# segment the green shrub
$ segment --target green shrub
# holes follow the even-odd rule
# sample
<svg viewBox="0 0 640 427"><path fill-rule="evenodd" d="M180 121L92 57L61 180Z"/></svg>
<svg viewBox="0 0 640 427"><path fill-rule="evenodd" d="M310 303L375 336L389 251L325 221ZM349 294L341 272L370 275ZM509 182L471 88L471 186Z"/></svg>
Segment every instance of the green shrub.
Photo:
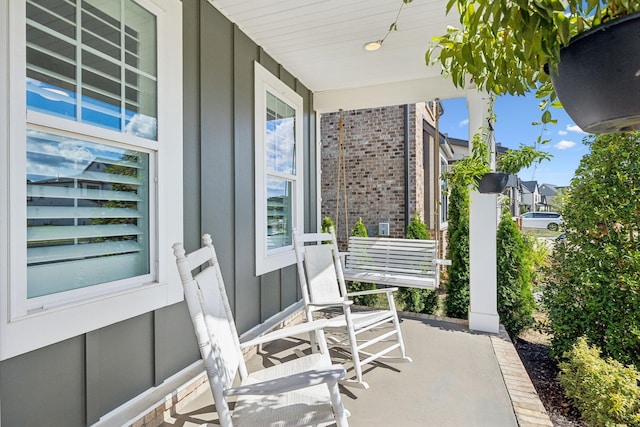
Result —
<svg viewBox="0 0 640 427"><path fill-rule="evenodd" d="M353 297L354 304L373 307L377 305L379 295L365 295ZM355 282L351 282L348 286L348 292L356 292L368 290L372 290L377 288L375 284ZM368 233L366 227L363 222L361 216L351 231L351 236L362 237L368 237Z"/></svg>
<svg viewBox="0 0 640 427"><path fill-rule="evenodd" d="M335 232L335 226L333 221L330 216L325 216L322 221L321 226L321 232L325 233L329 233L331 228L333 228Z"/></svg>
<svg viewBox="0 0 640 427"><path fill-rule="evenodd" d="M448 251L447 258L452 261L448 269L448 278L446 286L445 311L446 316L463 319L468 317L468 311L470 300L469 282L470 278L469 267L469 195L467 187L452 181L451 191L449 199L449 214L447 234L447 245Z"/></svg>
<svg viewBox="0 0 640 427"><path fill-rule="evenodd" d="M351 236L360 237L368 237L368 233L366 227L363 222L361 216L356 223L351 231Z"/></svg>
<svg viewBox="0 0 640 427"><path fill-rule="evenodd" d="M404 310L418 313L433 314L437 308L438 304L438 299L437 290L421 289L415 288L401 287L398 292L398 299L402 304ZM407 233L406 237L409 239L416 239L429 240L429 233L426 226L422 220L419 212L415 212L414 217L407 227Z"/></svg>
<svg viewBox="0 0 640 427"><path fill-rule="evenodd" d="M532 264L527 257L527 247L517 226L512 219L509 211L505 208L497 230L497 310L500 317L500 321L505 327L508 333L514 338L525 328L533 324L533 319L532 315L535 305L531 288Z"/></svg>
<svg viewBox="0 0 640 427"><path fill-rule="evenodd" d="M567 361L560 363L561 372L559 378L565 390L566 394L580 411L586 422L592 426L640 426L640 373L632 366L625 367L620 363L610 358L605 360L600 357L600 350L595 346L589 346L585 337L581 337L568 353L563 354Z"/></svg>
<svg viewBox="0 0 640 427"><path fill-rule="evenodd" d="M422 221L420 212L416 211L413 218L407 226L406 239L413 239L428 240L430 236L427 228L423 221Z"/></svg>
<svg viewBox="0 0 640 427"><path fill-rule="evenodd" d="M584 335L589 342L599 347L605 357L611 357L624 364L632 364L640 368L640 136L639 132L623 134L597 135L584 140L591 152L583 157L572 181L562 212L567 238L565 243L556 245L549 271L550 283L545 287L543 301L549 320L553 354L558 357L570 349L577 338Z"/></svg>
<svg viewBox="0 0 640 427"><path fill-rule="evenodd" d="M534 237L528 234L521 233L526 249L525 260L531 269L532 277L532 290L539 289L540 285L546 282L547 278L547 271L549 264L550 251L546 243L540 241Z"/></svg>

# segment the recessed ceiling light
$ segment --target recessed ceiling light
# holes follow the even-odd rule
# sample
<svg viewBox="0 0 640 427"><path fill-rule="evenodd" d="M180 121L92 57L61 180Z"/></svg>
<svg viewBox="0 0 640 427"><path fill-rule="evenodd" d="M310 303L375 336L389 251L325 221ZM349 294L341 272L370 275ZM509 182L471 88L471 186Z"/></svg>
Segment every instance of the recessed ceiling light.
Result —
<svg viewBox="0 0 640 427"><path fill-rule="evenodd" d="M378 50L382 46L382 42L380 41L376 41L372 42L369 42L364 45L364 49L367 51L374 51Z"/></svg>

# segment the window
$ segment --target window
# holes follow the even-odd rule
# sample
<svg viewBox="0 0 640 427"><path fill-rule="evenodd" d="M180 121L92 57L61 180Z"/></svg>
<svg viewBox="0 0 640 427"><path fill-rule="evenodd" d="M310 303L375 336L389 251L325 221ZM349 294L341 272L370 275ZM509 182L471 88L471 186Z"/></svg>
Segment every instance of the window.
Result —
<svg viewBox="0 0 640 427"><path fill-rule="evenodd" d="M10 129L0 137L7 150L0 152L0 162L6 170L0 193L0 210L7 212L10 240L0 246L0 269L11 273L1 280L3 299L0 341L0 360L182 300L181 289L172 261L170 244L182 238L182 116L176 113L176 104L181 105L181 58L181 2L177 0L29 0L22 2L0 0L0 7L10 13L0 18L0 26L10 30L0 33L0 42L8 41L9 51L0 50L1 61L9 64L8 84L0 83L0 128Z"/></svg>
<svg viewBox="0 0 640 427"><path fill-rule="evenodd" d="M282 82L257 63L255 63L255 112L256 146L255 150L256 172L256 276L293 264L295 261L292 237L294 229L303 230L302 135L302 98Z"/></svg>
<svg viewBox="0 0 640 427"><path fill-rule="evenodd" d="M69 137L28 129L27 134L27 297L31 298L151 273L149 246L149 153L89 142Z"/></svg>
<svg viewBox="0 0 640 427"><path fill-rule="evenodd" d="M79 0L75 2L39 0L26 0L27 105L30 109L156 140L157 100L157 21L155 16L132 0Z"/></svg>

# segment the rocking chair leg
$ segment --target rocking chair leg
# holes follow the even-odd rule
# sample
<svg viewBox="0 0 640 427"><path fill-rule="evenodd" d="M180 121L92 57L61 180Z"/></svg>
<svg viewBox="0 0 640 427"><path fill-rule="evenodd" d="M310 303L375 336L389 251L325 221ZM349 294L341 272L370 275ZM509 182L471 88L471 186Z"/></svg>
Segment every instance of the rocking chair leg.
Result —
<svg viewBox="0 0 640 427"><path fill-rule="evenodd" d="M347 416L347 412L344 407L341 399L339 389L337 383L327 383L334 412L337 427L348 427Z"/></svg>
<svg viewBox="0 0 640 427"><path fill-rule="evenodd" d="M396 330L397 339L400 346L401 357L404 359L406 358L405 348L400 326L400 319L397 313L394 299L392 295L388 295L388 302L390 309L393 313L393 323Z"/></svg>

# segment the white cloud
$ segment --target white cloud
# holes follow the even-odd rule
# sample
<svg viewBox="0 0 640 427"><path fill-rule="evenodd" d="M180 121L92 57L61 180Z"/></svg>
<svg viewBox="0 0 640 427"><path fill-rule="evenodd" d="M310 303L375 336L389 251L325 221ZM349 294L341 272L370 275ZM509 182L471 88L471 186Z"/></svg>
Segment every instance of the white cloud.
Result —
<svg viewBox="0 0 640 427"><path fill-rule="evenodd" d="M567 125L566 128L567 131L572 132L583 134L586 134L579 126L575 125Z"/></svg>
<svg viewBox="0 0 640 427"><path fill-rule="evenodd" d="M464 119L462 120L458 123L459 128L460 127L463 127L469 124L469 119Z"/></svg>
<svg viewBox="0 0 640 427"><path fill-rule="evenodd" d="M575 142L567 140L562 140L554 145L555 148L561 150L569 149L574 147L576 144Z"/></svg>
<svg viewBox="0 0 640 427"><path fill-rule="evenodd" d="M558 133L559 135L564 136L568 134L568 132L563 130L559 130Z"/></svg>

